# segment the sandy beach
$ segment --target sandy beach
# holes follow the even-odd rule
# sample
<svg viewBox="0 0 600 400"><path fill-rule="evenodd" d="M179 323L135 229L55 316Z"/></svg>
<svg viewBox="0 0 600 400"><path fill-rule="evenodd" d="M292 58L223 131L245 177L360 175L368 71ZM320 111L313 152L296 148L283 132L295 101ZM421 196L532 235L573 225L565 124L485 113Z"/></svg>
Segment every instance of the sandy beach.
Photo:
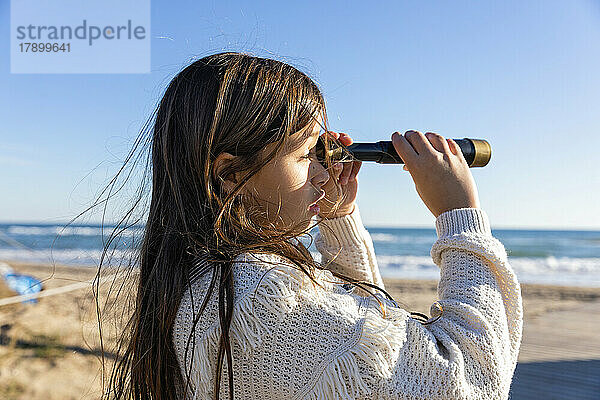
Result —
<svg viewBox="0 0 600 400"><path fill-rule="evenodd" d="M96 399L101 391L100 346L95 305L90 286L69 292L41 298L37 304L15 304L0 306L0 399ZM590 399L600 391L600 343L597 336L600 331L600 288L592 288L522 284L524 307L524 335L517 369L513 383L511 399L543 398L548 399ZM388 292L407 310L428 313L430 304L436 300L436 281L384 279ZM90 280L96 275L96 269L6 262L17 272L28 274L44 281L44 290ZM111 349L115 342L114 330L107 321L104 325L105 350ZM0 299L16 295L0 281ZM100 298L105 300L111 281L101 285ZM109 352L107 368L111 366ZM118 315L118 309L112 311Z"/></svg>

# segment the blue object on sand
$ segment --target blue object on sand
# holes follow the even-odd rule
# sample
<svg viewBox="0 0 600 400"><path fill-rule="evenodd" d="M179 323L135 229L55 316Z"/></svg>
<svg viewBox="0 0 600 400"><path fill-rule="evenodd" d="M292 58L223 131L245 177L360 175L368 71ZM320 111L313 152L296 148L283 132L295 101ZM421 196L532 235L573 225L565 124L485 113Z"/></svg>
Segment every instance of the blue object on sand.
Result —
<svg viewBox="0 0 600 400"><path fill-rule="evenodd" d="M22 295L40 292L42 288L41 282L37 279L31 276L27 275L12 273L7 273L2 275L6 282L8 287L15 291L20 295ZM38 300L36 298L32 298L27 300L22 301L22 303L37 303Z"/></svg>

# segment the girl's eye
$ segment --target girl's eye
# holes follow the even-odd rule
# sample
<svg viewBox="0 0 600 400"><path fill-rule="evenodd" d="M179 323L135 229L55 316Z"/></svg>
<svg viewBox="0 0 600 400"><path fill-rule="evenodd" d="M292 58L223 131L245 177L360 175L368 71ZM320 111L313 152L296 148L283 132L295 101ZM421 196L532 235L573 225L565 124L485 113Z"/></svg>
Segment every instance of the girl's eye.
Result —
<svg viewBox="0 0 600 400"><path fill-rule="evenodd" d="M316 148L314 148L309 151L311 152L307 154L301 157L304 159L309 159L314 156L315 158L316 156Z"/></svg>

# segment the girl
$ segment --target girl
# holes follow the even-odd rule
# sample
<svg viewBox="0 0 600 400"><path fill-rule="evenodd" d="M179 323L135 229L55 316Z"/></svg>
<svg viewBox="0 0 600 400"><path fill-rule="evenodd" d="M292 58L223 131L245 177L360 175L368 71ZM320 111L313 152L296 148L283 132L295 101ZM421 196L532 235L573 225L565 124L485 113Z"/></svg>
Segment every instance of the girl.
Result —
<svg viewBox="0 0 600 400"><path fill-rule="evenodd" d="M413 131L392 134L392 141L414 181L418 193L434 216L438 238L430 250L433 261L440 267L439 300L432 307L430 320L401 309L385 291L369 234L362 224L356 199L361 162L334 164L328 157L322 166L314 152L320 135L327 146L352 144L350 136L329 131L323 97L314 82L302 72L283 62L230 52L203 57L182 70L170 83L158 107L151 137L152 197L139 256L140 273L134 310L122 340L125 350L117 360L109 384L113 398L158 399L507 399L521 339L522 315L520 289L502 244L492 236L487 215L480 207L475 183L457 143L436 134ZM323 257L319 264L297 237L311 231L313 218L320 227L314 244Z"/></svg>

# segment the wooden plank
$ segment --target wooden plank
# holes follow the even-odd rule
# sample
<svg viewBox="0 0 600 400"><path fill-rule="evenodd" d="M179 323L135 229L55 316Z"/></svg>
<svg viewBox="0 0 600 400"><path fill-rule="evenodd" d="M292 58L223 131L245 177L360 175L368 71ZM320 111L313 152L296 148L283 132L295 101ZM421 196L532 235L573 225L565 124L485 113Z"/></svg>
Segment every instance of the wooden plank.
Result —
<svg viewBox="0 0 600 400"><path fill-rule="evenodd" d="M521 350L511 389L511 399L517 400L526 399L547 399L600 400L600 341L598 340L600 331L600 301L585 302L557 311L550 311L525 321Z"/></svg>

